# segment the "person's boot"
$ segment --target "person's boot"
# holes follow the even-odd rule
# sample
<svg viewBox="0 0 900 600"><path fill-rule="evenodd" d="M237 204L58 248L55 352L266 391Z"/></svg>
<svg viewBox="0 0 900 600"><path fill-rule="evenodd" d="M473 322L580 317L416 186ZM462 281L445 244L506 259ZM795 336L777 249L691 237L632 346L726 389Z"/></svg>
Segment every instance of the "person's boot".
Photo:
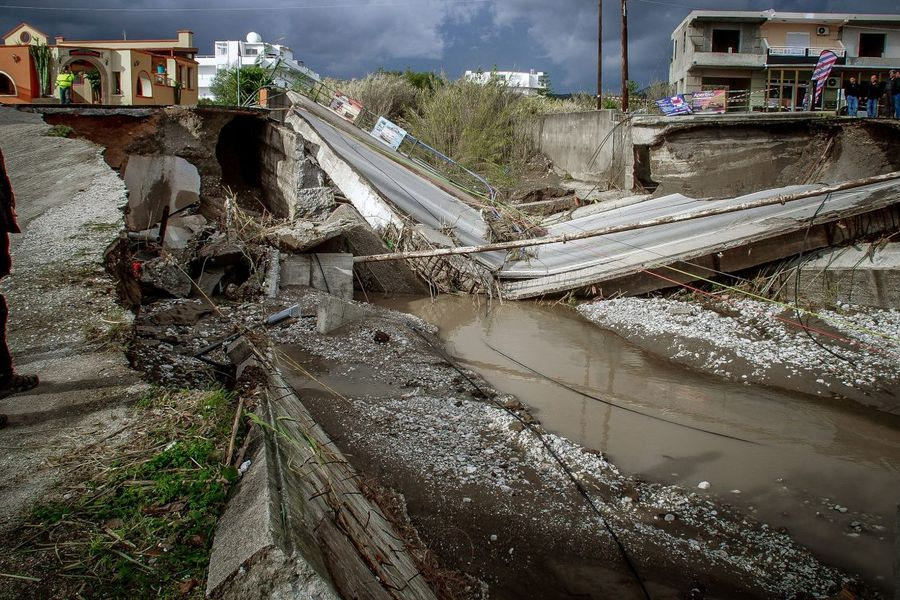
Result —
<svg viewBox="0 0 900 600"><path fill-rule="evenodd" d="M0 398L3 398L32 389L40 383L37 375L20 375L14 373L7 377L0 378Z"/></svg>

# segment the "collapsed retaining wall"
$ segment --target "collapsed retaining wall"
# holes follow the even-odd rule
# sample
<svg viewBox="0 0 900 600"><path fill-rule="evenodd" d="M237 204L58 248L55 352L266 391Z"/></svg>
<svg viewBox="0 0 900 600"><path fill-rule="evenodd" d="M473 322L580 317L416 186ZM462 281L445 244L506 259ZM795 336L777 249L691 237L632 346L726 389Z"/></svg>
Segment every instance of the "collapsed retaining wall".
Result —
<svg viewBox="0 0 900 600"><path fill-rule="evenodd" d="M635 116L623 119L617 111L545 115L529 124L527 130L537 149L548 157L558 171L586 181L607 182L611 188L653 192L657 196L670 193L712 197L729 197L781 186L813 182L830 183L880 174L900 169L900 153L896 149L896 140L900 134L900 124L889 120L847 119L821 113L781 114L702 115L673 117Z"/></svg>

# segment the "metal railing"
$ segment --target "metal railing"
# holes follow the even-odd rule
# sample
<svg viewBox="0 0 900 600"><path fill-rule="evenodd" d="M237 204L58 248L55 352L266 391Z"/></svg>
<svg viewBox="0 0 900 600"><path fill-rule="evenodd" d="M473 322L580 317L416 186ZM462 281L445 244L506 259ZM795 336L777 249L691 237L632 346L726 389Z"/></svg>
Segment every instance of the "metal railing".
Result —
<svg viewBox="0 0 900 600"><path fill-rule="evenodd" d="M470 193L493 201L496 197L496 190L487 179L464 166L422 141L408 133L396 151L414 163L438 176L447 180L456 186ZM305 76L297 81L293 89L320 105L330 110L331 100L337 95L343 93L321 81L317 81ZM361 108L357 117L353 120L345 119L367 134L371 131L381 116L370 111L360 102Z"/></svg>

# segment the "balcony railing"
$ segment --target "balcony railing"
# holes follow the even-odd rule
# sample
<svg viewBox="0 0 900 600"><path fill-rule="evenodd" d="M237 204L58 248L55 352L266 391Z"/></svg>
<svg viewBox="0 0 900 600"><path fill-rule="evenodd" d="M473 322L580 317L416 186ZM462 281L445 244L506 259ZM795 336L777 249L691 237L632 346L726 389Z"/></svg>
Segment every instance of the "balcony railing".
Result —
<svg viewBox="0 0 900 600"><path fill-rule="evenodd" d="M843 48L831 47L805 47L783 46L768 46L768 52L769 56L800 57L813 58L817 59L824 50L829 50L833 52L840 58L845 57L847 51Z"/></svg>

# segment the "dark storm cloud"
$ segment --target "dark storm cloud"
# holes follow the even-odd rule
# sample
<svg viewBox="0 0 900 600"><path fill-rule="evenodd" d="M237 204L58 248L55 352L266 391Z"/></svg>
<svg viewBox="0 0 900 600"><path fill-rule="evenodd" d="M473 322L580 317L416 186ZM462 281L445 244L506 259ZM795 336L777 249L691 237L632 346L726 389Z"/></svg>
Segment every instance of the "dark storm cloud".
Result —
<svg viewBox="0 0 900 600"><path fill-rule="evenodd" d="M342 77L360 76L378 67L440 69L455 77L468 68L534 68L549 71L556 91L591 90L596 82L597 4L592 0L490 0L486 1L344 0L223 0L216 4L195 0L152 2L139 0L90 3L86 0L51 2L44 0L20 0L19 4L52 9L0 8L0 26L4 31L25 20L53 35L60 34L70 38L119 38L125 33L130 38L174 37L175 29L191 28L201 53L210 53L216 39L242 39L248 31L259 31L268 42L277 40L294 48L296 55L324 74ZM899 0L788 0L774 5L768 1L629 0L629 14L631 78L642 84L667 78L671 30L694 8L818 12L864 12L900 13ZM607 0L604 4L604 86L614 90L619 79L619 1ZM89 7L90 11L63 11L67 7ZM252 10L227 11L219 9L253 6ZM207 12L177 9L211 7Z"/></svg>

